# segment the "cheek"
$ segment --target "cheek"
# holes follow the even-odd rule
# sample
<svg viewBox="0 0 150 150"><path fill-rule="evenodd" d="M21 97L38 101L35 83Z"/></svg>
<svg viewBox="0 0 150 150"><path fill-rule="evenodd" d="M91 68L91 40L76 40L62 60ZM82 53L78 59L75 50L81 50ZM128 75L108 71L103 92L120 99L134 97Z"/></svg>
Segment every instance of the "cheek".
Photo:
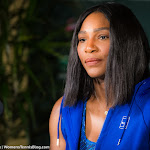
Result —
<svg viewBox="0 0 150 150"><path fill-rule="evenodd" d="M101 47L101 51L102 49L101 53L104 58L107 58L109 54L109 50L110 46L108 45L104 45L106 46Z"/></svg>

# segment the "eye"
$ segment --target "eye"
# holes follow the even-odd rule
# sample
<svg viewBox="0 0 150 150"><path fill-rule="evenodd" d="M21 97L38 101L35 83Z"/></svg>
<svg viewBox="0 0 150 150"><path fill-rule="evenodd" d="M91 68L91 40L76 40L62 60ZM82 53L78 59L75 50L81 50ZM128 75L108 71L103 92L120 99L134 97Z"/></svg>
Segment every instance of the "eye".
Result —
<svg viewBox="0 0 150 150"><path fill-rule="evenodd" d="M110 36L102 35L98 37L99 39L104 40L108 39L109 37Z"/></svg>
<svg viewBox="0 0 150 150"><path fill-rule="evenodd" d="M80 37L79 42L83 43L87 40L85 38L81 38Z"/></svg>

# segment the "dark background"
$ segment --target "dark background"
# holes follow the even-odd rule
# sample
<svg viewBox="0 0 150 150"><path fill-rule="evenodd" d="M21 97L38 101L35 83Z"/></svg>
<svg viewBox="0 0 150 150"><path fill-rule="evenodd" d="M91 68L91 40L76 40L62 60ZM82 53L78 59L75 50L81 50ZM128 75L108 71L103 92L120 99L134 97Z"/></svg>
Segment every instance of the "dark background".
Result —
<svg viewBox="0 0 150 150"><path fill-rule="evenodd" d="M100 2L100 0L26 0L0 0L0 99L4 106L4 111L0 118L0 145L49 145L49 131L48 127L51 110L56 100L63 95L63 91L65 80L68 55L70 47L70 43L75 24L78 17L83 10ZM149 39L150 39L150 1L126 0L127 1L115 0L114 1L127 5L135 14L141 23Z"/></svg>

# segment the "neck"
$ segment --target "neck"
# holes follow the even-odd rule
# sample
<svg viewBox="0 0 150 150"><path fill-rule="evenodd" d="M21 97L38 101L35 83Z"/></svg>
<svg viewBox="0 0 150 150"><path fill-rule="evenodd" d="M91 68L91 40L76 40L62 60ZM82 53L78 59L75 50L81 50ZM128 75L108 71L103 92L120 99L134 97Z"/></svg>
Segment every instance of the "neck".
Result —
<svg viewBox="0 0 150 150"><path fill-rule="evenodd" d="M106 108L110 108L112 105L110 102L108 105L106 98L105 89L105 85L104 80L99 79L95 79L97 80L94 80L94 88L95 90L93 99L96 103L97 100L99 104Z"/></svg>
<svg viewBox="0 0 150 150"><path fill-rule="evenodd" d="M104 81L105 80L96 79L95 81L94 79L94 84L95 94L95 98L101 103L106 104L105 88Z"/></svg>

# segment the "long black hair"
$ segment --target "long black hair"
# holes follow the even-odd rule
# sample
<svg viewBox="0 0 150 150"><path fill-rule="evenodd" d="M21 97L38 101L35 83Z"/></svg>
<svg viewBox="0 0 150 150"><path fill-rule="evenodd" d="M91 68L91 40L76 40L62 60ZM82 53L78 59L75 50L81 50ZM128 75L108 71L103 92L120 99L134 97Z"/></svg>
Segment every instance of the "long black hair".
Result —
<svg viewBox="0 0 150 150"><path fill-rule="evenodd" d="M76 104L78 100L84 100L91 97L92 94L94 94L94 89L93 78L89 77L82 65L78 56L77 50L78 40L78 33L80 29L83 22L88 15L94 12L99 12L103 13L110 23L110 48L108 57L106 70L105 77L105 91L108 104L112 99L113 103L113 106L120 104L124 104L130 101L134 90L135 85L142 80L149 74L149 70L148 66L149 62L149 47L148 40L144 31L142 27L137 19L130 9L123 5L118 3L112 2L106 2L88 9L82 13L77 22L76 27L74 31L68 63L67 72L67 76L65 88L64 92L65 100L65 106L72 106Z"/></svg>

